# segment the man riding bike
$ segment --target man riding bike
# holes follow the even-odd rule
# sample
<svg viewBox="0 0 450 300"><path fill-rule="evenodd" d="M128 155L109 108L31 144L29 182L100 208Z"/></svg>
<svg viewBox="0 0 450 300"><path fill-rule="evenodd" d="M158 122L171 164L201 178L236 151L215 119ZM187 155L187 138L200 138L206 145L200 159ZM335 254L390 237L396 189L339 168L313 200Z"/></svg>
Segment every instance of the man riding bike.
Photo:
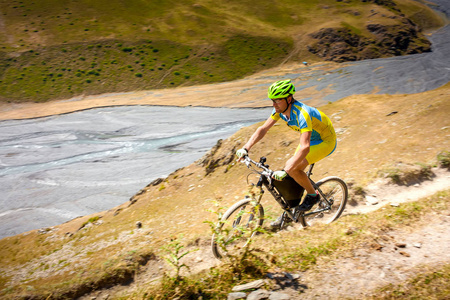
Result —
<svg viewBox="0 0 450 300"><path fill-rule="evenodd" d="M294 99L295 88L289 79L275 82L269 88L268 93L268 97L272 100L274 109L271 115L262 126L258 127L246 144L241 149L237 150L236 154L239 159L247 155L250 150L257 142L261 140L272 126L280 119L284 120L290 128L300 133L300 142L293 156L285 162L285 166L282 170L274 172L273 179L281 181L288 175L290 176L307 191L307 195L304 200L298 208L300 211L308 211L319 201L320 196L313 187L304 170L308 165L316 162L331 154L336 149L336 136L335 131L329 118L322 112L317 109L304 104ZM280 216L276 221L271 223L272 227L279 227L283 218Z"/></svg>

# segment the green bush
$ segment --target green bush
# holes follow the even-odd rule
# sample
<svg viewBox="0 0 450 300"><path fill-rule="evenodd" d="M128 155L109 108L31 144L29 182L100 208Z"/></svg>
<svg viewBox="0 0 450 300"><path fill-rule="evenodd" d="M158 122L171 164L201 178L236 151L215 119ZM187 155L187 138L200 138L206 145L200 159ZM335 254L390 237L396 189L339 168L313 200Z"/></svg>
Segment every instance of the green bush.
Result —
<svg viewBox="0 0 450 300"><path fill-rule="evenodd" d="M450 168L450 152L448 151L444 151L440 153L437 156L438 163L440 167L445 168Z"/></svg>

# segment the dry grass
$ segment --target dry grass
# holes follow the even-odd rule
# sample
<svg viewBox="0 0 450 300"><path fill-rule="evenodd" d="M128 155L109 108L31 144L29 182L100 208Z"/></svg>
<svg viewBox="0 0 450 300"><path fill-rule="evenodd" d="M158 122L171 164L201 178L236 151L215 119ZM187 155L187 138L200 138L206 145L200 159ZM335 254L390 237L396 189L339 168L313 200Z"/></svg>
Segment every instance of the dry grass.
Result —
<svg viewBox="0 0 450 300"><path fill-rule="evenodd" d="M131 299L166 299L181 296L186 298L202 296L208 299L223 299L233 286L264 277L267 272L276 272L281 270L291 272L305 271L317 267L326 268L336 260L352 256L353 252L359 249L366 249L378 244L393 230L404 228L412 231L425 225L429 224L429 218L448 214L450 201L450 191L445 191L428 198L396 207L390 207L365 215L348 215L329 225L323 225L311 227L306 230L283 231L273 235L260 235L253 241L253 256L247 257L238 268L233 268L228 264L224 264L201 273L187 277L175 284L168 277L159 285L144 288L144 290L130 296ZM406 292L404 287L387 286L372 296L377 299L393 290L399 295L432 295L431 293L442 295L448 290L448 285L445 279L450 275L448 268L438 268L438 272L422 275L407 282L404 286L413 287L419 292ZM434 281L433 288L427 287L424 283ZM267 283L269 289L271 283Z"/></svg>
<svg viewBox="0 0 450 300"><path fill-rule="evenodd" d="M45 233L34 231L0 240L0 288L9 295L29 294L34 295L47 295L52 291L64 292L78 286L94 288L108 273L104 270L119 270L116 277L121 278L122 266L127 266L128 253L138 253L138 257L158 256L162 245L166 244L172 237L184 234L186 242L199 245L209 244L209 226L203 223L207 219L214 220L214 215L206 212L212 205L210 201L222 197L223 204L228 206L244 196L247 191L246 181L248 170L243 166L228 162L236 148L244 144L258 124L242 129L223 143L212 156L217 168L207 176L205 168L199 161L173 173L164 182L164 189L159 185L146 187L131 201L109 211L77 219L53 228ZM320 108L332 119L338 132L339 141L337 150L334 154L317 165L313 179L336 174L347 181L353 181L358 186L363 186L375 178L378 171L401 162L405 164L436 164L436 155L450 148L448 136L450 127L448 116L450 84L439 89L417 95L363 95L350 97ZM251 154L255 158L265 155L272 169L282 168L285 160L296 149L298 137L285 126L281 125L273 128L265 139L253 148ZM312 250L308 253L295 253L311 263L318 257L333 252L340 240L330 237L317 246L308 240ZM269 215L276 215L277 208L266 194L262 202ZM309 266L285 265L286 269ZM130 273L139 268L133 263ZM142 229L135 226L139 220L142 224ZM136 257L133 261L143 261Z"/></svg>
<svg viewBox="0 0 450 300"><path fill-rule="evenodd" d="M389 285L381 289L373 295L366 298L369 299L385 300L390 299L418 299L427 300L448 299L450 292L450 264L446 264L436 268L423 267L416 270L417 276L406 281L405 283L397 285Z"/></svg>

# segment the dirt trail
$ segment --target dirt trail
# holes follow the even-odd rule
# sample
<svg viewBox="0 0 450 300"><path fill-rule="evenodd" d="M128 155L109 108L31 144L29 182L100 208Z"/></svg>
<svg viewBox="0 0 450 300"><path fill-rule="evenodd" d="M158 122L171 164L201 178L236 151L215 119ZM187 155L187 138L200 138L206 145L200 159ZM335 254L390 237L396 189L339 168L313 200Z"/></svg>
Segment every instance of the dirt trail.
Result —
<svg viewBox="0 0 450 300"><path fill-rule="evenodd" d="M413 271L421 265L434 266L450 262L450 238L450 212L446 211L441 214L428 217L428 225L416 231L402 230L396 230L388 233L378 249L370 248L359 249L338 260L328 263L323 263L308 271L303 273L298 281L298 287L289 287L282 292L291 295L291 299L298 299L301 291L301 299L325 299L360 298L371 293L377 288L390 284L398 284L410 277L418 274ZM379 209L387 205L398 205L405 202L414 201L432 195L438 191L450 188L450 173L443 169L433 169L436 175L434 179L410 186L399 186L385 183L381 181L374 183L366 189L367 194L379 200L377 204L369 203L348 208L345 214L356 214L365 213Z"/></svg>
<svg viewBox="0 0 450 300"><path fill-rule="evenodd" d="M298 272L299 279L295 281L288 281L285 287L277 291L289 295L290 299L327 299L358 298L369 294L378 287L399 283L416 274L413 270L422 265L432 266L450 262L450 225L450 212L446 211L441 214L429 217L428 225L416 231L401 230L389 232L382 244L380 249L369 248L359 249L338 260L325 263L320 263L315 267L305 272ZM444 169L436 168L432 170L435 175L432 180L428 180L409 186L400 186L387 183L381 179L366 188L367 195L378 200L354 205L348 205L343 215L356 214L361 214L381 209L387 205L398 205L405 202L415 201L434 194L438 191L447 190L450 186L450 172ZM135 281L128 286L117 286L110 289L94 292L81 298L82 300L95 299L109 299L145 290L146 286L157 281L161 276L165 266L164 261L153 261L146 265L144 270L136 276ZM188 255L184 263L191 267L190 272L195 273L208 269L220 263L212 254L208 243L201 246L199 250ZM278 234L288 234L288 230L301 230L301 225L296 225Z"/></svg>

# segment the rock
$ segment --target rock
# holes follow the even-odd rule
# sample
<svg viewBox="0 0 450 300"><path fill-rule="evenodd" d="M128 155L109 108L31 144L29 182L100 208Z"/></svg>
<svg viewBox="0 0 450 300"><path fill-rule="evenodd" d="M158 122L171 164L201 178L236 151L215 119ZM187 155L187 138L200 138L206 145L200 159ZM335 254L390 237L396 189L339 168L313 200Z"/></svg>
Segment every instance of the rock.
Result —
<svg viewBox="0 0 450 300"><path fill-rule="evenodd" d="M347 129L345 128L339 128L335 129L335 131L336 134L341 134L345 133Z"/></svg>
<svg viewBox="0 0 450 300"><path fill-rule="evenodd" d="M262 289L260 289L255 291L254 291L249 294L247 298L247 300L256 300L269 299L270 295L270 292L266 290Z"/></svg>
<svg viewBox="0 0 450 300"><path fill-rule="evenodd" d="M398 113L398 111L393 111L388 114L385 116L391 116Z"/></svg>
<svg viewBox="0 0 450 300"><path fill-rule="evenodd" d="M404 243L396 243L395 246L401 248L406 248L407 245Z"/></svg>
<svg viewBox="0 0 450 300"><path fill-rule="evenodd" d="M272 292L269 297L269 300L287 300L291 299L289 295L279 292Z"/></svg>
<svg viewBox="0 0 450 300"><path fill-rule="evenodd" d="M282 141L281 143L280 141L280 146L285 147L291 146L289 145L293 142L291 141Z"/></svg>
<svg viewBox="0 0 450 300"><path fill-rule="evenodd" d="M383 246L380 244L375 242L371 244L370 247L372 249L378 251L382 251Z"/></svg>
<svg viewBox="0 0 450 300"><path fill-rule="evenodd" d="M308 51L326 60L338 62L361 60L426 52L431 51L431 44L412 22L405 18L398 24L394 25L372 24L365 26L371 35L360 35L347 28L342 27L336 28L322 28L318 31L309 35L314 39L307 47Z"/></svg>
<svg viewBox="0 0 450 300"><path fill-rule="evenodd" d="M373 196L366 196L365 199L369 204L374 205L378 204L378 202L379 202L377 198Z"/></svg>
<svg viewBox="0 0 450 300"><path fill-rule="evenodd" d="M399 253L404 256L406 257L410 257L411 255L409 253L402 251L399 252Z"/></svg>
<svg viewBox="0 0 450 300"><path fill-rule="evenodd" d="M139 221L137 221L136 224L136 228L138 229L142 228L142 223Z"/></svg>
<svg viewBox="0 0 450 300"><path fill-rule="evenodd" d="M293 280L298 279L300 276L297 274L294 275L289 273L285 273L285 275L288 279L292 281ZM296 277L297 276L299 277Z"/></svg>
<svg viewBox="0 0 450 300"><path fill-rule="evenodd" d="M267 275L266 276L271 279L278 280L281 278L282 278L286 277L284 275L284 273L267 273Z"/></svg>
<svg viewBox="0 0 450 300"><path fill-rule="evenodd" d="M251 289L255 289L259 288L265 284L265 280L261 279L249 283L233 287L232 291L235 292L243 291L246 290Z"/></svg>
<svg viewBox="0 0 450 300"><path fill-rule="evenodd" d="M417 248L421 248L422 244L420 243L414 243L413 246Z"/></svg>
<svg viewBox="0 0 450 300"><path fill-rule="evenodd" d="M95 225L101 225L105 222L103 220L99 220L93 223Z"/></svg>
<svg viewBox="0 0 450 300"><path fill-rule="evenodd" d="M227 300L232 300L245 299L247 295L246 293L242 292L236 292L228 294Z"/></svg>
<svg viewBox="0 0 450 300"><path fill-rule="evenodd" d="M357 231L358 229L354 227L351 227L347 229L345 233L347 235L351 235Z"/></svg>
<svg viewBox="0 0 450 300"><path fill-rule="evenodd" d="M152 181L152 182L147 185L148 186L155 186L163 182L165 180L162 178L158 178Z"/></svg>
<svg viewBox="0 0 450 300"><path fill-rule="evenodd" d="M51 232L51 228L41 228L43 229L38 229L38 233L41 234L45 234Z"/></svg>

